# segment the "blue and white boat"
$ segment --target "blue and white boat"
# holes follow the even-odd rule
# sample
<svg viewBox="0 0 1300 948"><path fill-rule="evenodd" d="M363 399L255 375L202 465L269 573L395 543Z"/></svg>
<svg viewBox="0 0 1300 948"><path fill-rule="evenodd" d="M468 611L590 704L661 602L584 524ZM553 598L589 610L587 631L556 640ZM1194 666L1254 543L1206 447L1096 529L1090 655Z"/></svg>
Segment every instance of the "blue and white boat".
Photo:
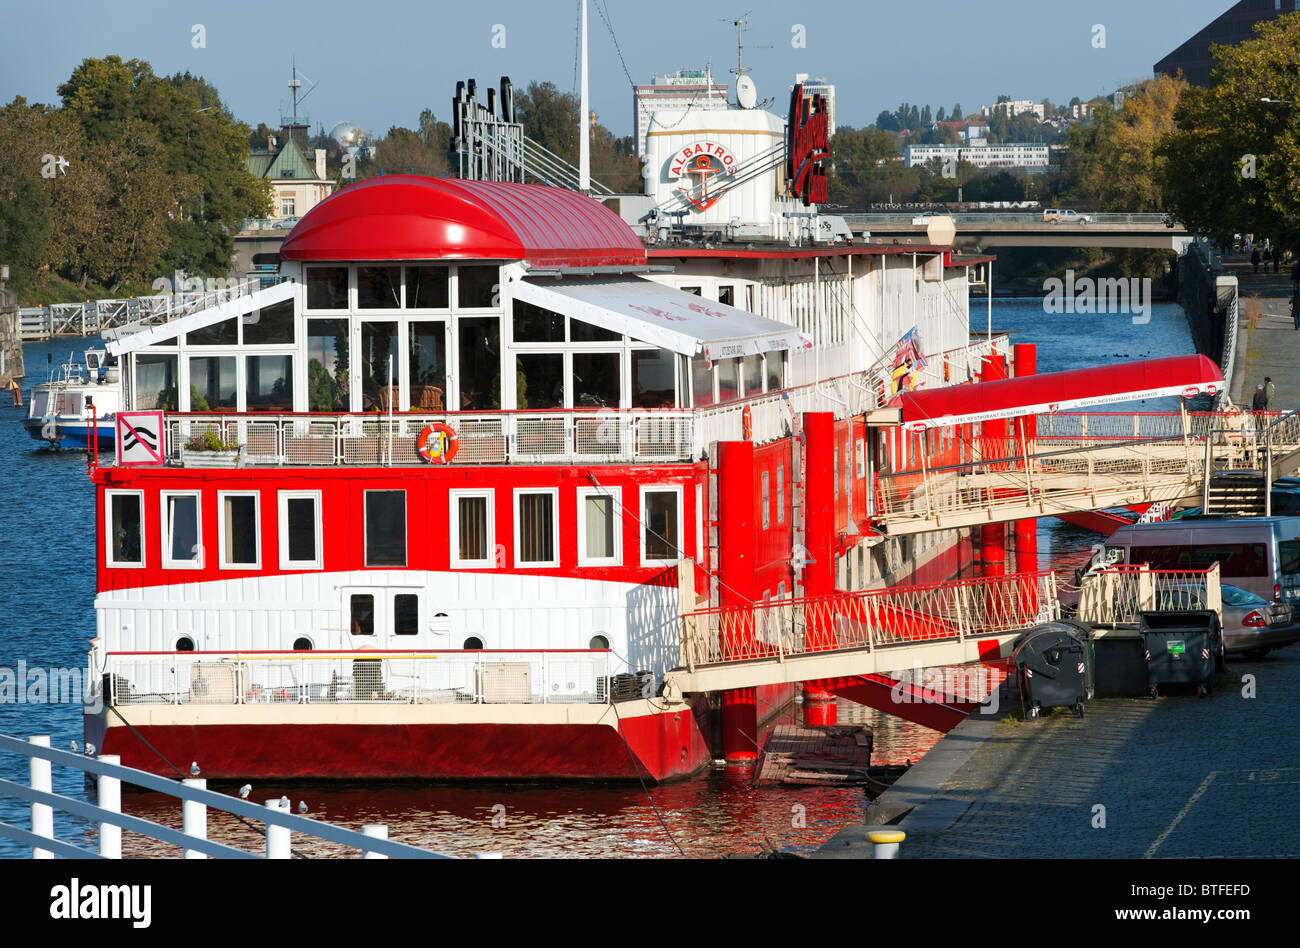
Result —
<svg viewBox="0 0 1300 948"><path fill-rule="evenodd" d="M82 362L77 362L71 353L57 375L45 383L33 386L30 393L29 414L22 424L34 439L59 447L66 444L84 449L88 448L91 436L96 437L100 450L111 450L114 445L115 414L121 408L121 387L117 363L107 364L105 350L87 349Z"/></svg>

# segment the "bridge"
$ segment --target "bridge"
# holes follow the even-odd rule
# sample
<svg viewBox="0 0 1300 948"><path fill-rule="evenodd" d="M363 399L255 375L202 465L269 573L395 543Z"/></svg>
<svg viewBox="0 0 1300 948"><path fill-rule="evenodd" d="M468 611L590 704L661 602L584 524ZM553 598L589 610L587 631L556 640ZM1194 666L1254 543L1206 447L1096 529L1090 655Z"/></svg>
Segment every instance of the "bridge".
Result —
<svg viewBox="0 0 1300 948"><path fill-rule="evenodd" d="M265 285L263 280L251 278L228 287L204 291L190 291L135 297L55 304L39 307L27 307L19 309L19 331L22 340L39 340L62 336L93 336L125 328L148 328L252 294Z"/></svg>
<svg viewBox="0 0 1300 948"><path fill-rule="evenodd" d="M951 215L956 228L955 245L960 249L986 250L999 247L1096 247L1156 249L1182 253L1193 240L1193 235L1180 223L1165 214L1155 213L1088 213L1089 223L1045 222L1042 213L966 212ZM906 213L847 213L842 216L853 232L869 231L872 241L927 243L928 217Z"/></svg>

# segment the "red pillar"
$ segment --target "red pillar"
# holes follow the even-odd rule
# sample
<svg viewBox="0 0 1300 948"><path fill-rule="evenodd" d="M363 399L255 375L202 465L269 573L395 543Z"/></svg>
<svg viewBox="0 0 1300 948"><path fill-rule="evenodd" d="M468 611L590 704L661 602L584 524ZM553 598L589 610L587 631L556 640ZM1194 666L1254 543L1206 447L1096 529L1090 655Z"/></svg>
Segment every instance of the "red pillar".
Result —
<svg viewBox="0 0 1300 948"><path fill-rule="evenodd" d="M751 656L754 639L752 604L759 599L755 570L756 530L753 443L749 442L724 442L718 444L718 586L719 606L723 609L728 633L723 642L723 658L739 658ZM758 728L756 688L746 688L723 692L721 698L722 752L729 762L753 761L758 757Z"/></svg>
<svg viewBox="0 0 1300 948"><path fill-rule="evenodd" d="M1037 519L1027 519L1016 522L1014 529L1015 569L1021 573L1038 571ZM1015 344L1013 351L1015 375L1018 379L1036 374L1036 348L1034 344ZM1017 419L1018 435L1022 435L1028 454L1034 454L1036 439L1036 416L1031 415Z"/></svg>
<svg viewBox="0 0 1300 948"><path fill-rule="evenodd" d="M981 528L981 544L982 574L986 576L1001 576L1006 574L1006 524L985 524ZM980 441L985 458L999 458L1007 456L1008 439L1008 425L1005 419L983 421ZM983 359L981 382L997 381L1007 377L1006 363L1003 356L987 356Z"/></svg>
<svg viewBox="0 0 1300 948"><path fill-rule="evenodd" d="M805 475L803 488L804 541L807 554L802 576L805 597L812 599L833 596L835 588L836 521L834 463L836 449L834 415L829 412L805 412L803 416ZM833 695L811 682L804 685L804 722L815 725L836 723L836 711ZM834 646L833 629L817 624L807 630L809 649L829 648Z"/></svg>

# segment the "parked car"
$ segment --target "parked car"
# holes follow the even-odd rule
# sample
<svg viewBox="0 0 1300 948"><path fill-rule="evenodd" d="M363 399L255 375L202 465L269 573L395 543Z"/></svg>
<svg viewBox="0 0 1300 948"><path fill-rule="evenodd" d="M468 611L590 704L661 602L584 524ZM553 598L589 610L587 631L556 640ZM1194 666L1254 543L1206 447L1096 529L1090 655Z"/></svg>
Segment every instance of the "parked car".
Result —
<svg viewBox="0 0 1300 948"><path fill-rule="evenodd" d="M1043 212L1044 223L1077 223L1086 224L1091 222L1091 217L1071 209L1048 209Z"/></svg>
<svg viewBox="0 0 1300 948"><path fill-rule="evenodd" d="M1300 640L1300 622L1296 622L1291 607L1282 603L1272 602L1237 586L1222 584L1221 588L1222 608L1222 629L1225 654L1242 656L1253 659L1261 657L1270 650L1280 648ZM1156 610L1161 611L1199 611L1208 608L1204 602L1206 587L1193 583L1161 587L1157 593ZM1131 601L1120 605L1119 614L1123 619L1136 622L1139 604Z"/></svg>
<svg viewBox="0 0 1300 948"><path fill-rule="evenodd" d="M912 224L916 226L928 226L932 218L937 216L936 212L930 211L925 211L916 214L912 219Z"/></svg>

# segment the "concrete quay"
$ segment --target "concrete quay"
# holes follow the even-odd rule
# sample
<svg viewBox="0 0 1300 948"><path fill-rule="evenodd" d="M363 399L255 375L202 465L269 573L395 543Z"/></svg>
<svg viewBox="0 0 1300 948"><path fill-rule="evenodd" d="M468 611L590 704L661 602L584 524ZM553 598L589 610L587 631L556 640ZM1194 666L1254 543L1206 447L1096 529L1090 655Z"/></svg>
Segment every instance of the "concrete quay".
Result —
<svg viewBox="0 0 1300 948"><path fill-rule="evenodd" d="M899 858L1133 858L1300 857L1300 826L1291 809L1300 787L1300 733L1295 720L1300 689L1300 647L1292 646L1255 661L1230 660L1207 698L1185 693L1157 698L1111 698L1092 701L1081 719L1062 709L1034 721L1019 720L1019 702L1007 685L1000 693L1001 714L974 714L952 731L867 810L867 824L890 823L907 834ZM813 858L871 858L866 825L852 825L829 839Z"/></svg>
<svg viewBox="0 0 1300 948"><path fill-rule="evenodd" d="M1247 311L1257 308L1259 314L1252 325L1245 317L1239 323L1237 343L1238 371L1235 372L1230 397L1239 407L1250 408L1256 385L1262 383L1265 376L1271 376L1276 387L1271 409L1287 411L1300 407L1300 331L1296 330L1290 312L1292 289L1288 266L1280 267L1280 273L1264 272L1254 273L1252 265L1244 255L1229 255L1222 258L1226 271L1237 276L1240 296Z"/></svg>

